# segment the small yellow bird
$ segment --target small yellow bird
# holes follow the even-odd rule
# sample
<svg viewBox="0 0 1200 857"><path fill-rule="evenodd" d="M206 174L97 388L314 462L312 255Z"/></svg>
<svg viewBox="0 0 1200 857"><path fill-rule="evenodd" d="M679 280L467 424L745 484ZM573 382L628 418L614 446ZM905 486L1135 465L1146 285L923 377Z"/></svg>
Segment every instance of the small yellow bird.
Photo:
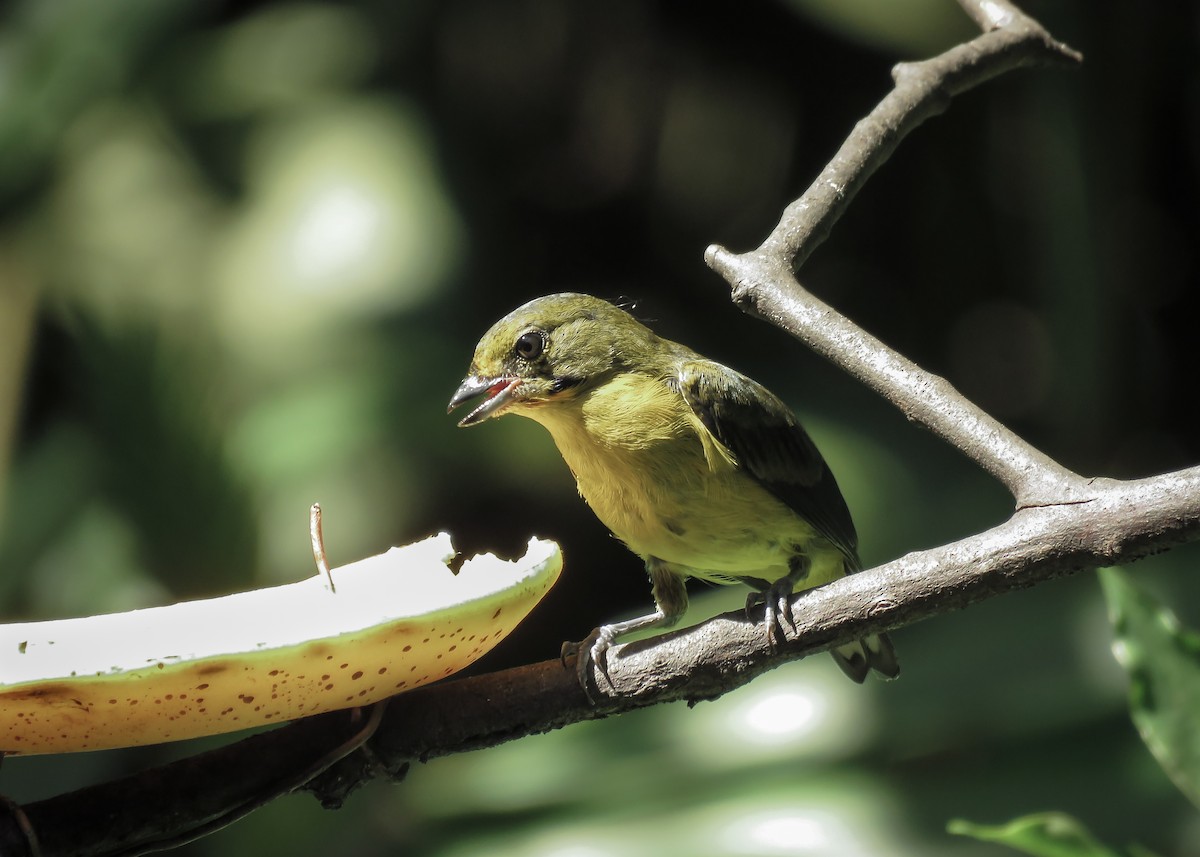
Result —
<svg viewBox="0 0 1200 857"><path fill-rule="evenodd" d="M834 477L805 430L783 402L758 383L677 343L659 337L624 310L601 299L581 294L555 294L532 300L498 321L479 341L468 374L450 401L449 411L481 395L487 397L458 423L465 427L511 411L546 427L577 481L579 492L604 524L646 564L657 609L649 615L596 628L584 642L564 645L564 657L575 652L579 677L585 688L589 660L604 670L606 652L618 637L633 631L674 625L687 609L687 576L722 584L745 583L753 588L746 610L763 602L767 640L773 644L784 618L791 622L790 595L860 570L855 528ZM831 650L834 658L849 678L861 683L871 669L892 679L900 669L890 640L881 633Z"/></svg>

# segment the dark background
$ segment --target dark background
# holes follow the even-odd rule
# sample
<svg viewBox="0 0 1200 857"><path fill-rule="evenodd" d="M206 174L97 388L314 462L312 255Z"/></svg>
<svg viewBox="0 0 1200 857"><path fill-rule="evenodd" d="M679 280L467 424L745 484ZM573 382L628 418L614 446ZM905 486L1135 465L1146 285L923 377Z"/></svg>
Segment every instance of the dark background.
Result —
<svg viewBox="0 0 1200 857"><path fill-rule="evenodd" d="M1009 514L1011 498L961 457L780 332L740 314L701 257L708 244L752 248L888 88L893 63L928 56L974 34L952 2L487 2L221 3L69 0L10 4L0 19L0 254L0 614L11 620L95 614L308 576L307 504L320 499L335 564L448 529L461 550L518 554L531 533L558 539L567 557L565 575L547 601L477 669L544 659L600 622L647 609L650 590L638 563L589 513L544 431L516 418L460 432L444 412L479 336L499 316L533 296L570 289L629 300L652 327L760 379L795 407L832 464L856 518L867 565L979 531ZM1136 840L1166 856L1200 852L1200 821L1143 749L1127 717L1098 586L1088 573L896 632L905 677L890 685L849 686L826 657L790 666L715 704L650 710L420 767L399 788L371 787L334 815L299 797L282 802L185 853L989 855L1007 852L945 835L950 817L993 823L1046 808L1071 811L1114 846ZM1081 473L1133 478L1200 462L1196 375L1200 19L1193 4L1040 2L1027 9L1087 58L1082 68L1014 72L962 97L905 141L800 273L805 284L874 334L957 387L1048 454ZM18 801L42 797L198 750L194 745L5 761L0 789ZM1200 624L1193 549L1139 563L1138 574L1188 622ZM694 588L693 618L738 605L745 593Z"/></svg>

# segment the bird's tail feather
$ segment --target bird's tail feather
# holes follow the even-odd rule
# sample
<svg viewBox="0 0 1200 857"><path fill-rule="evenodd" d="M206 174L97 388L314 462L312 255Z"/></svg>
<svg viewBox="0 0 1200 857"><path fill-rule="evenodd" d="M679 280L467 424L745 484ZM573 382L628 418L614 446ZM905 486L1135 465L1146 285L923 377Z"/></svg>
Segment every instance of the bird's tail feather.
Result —
<svg viewBox="0 0 1200 857"><path fill-rule="evenodd" d="M878 634L869 636L831 650L832 656L846 675L856 682L862 683L872 669L885 678L893 679L899 676L900 668L892 643L886 634Z"/></svg>

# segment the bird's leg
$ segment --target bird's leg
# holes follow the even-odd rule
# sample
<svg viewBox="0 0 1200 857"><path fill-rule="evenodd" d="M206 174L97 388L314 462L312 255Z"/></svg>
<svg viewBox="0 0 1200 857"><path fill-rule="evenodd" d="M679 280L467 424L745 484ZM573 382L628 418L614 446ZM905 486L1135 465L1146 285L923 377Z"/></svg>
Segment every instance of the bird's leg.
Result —
<svg viewBox="0 0 1200 857"><path fill-rule="evenodd" d="M768 645L774 647L777 633L779 639L786 639L782 621L785 619L795 632L796 625L791 604L791 597L797 584L807 577L811 564L807 556L797 553L789 558L787 574L770 584L760 580L764 587L747 595L746 610L748 618L751 610L761 602L764 607L764 624Z"/></svg>
<svg viewBox="0 0 1200 857"><path fill-rule="evenodd" d="M656 605L654 613L620 622L603 625L595 629L583 641L563 643L561 657L565 667L568 657L575 656L577 677L588 698L592 699L588 686L589 666L594 664L598 672L608 678L607 663L607 651L619 637L629 633L659 627L672 627L686 611L688 604L685 577L657 559L649 558L646 565L652 584L652 592Z"/></svg>
<svg viewBox="0 0 1200 857"><path fill-rule="evenodd" d="M752 589L747 595L744 610L747 620L754 622L752 612L764 599L763 592L771 587L771 583L763 578L748 576L742 576L737 579Z"/></svg>

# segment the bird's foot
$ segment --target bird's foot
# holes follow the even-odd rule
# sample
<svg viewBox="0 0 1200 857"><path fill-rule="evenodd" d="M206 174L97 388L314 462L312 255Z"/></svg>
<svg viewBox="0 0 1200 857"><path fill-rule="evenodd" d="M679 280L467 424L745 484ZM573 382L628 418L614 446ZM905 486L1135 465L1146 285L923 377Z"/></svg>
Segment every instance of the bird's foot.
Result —
<svg viewBox="0 0 1200 857"><path fill-rule="evenodd" d="M747 618L753 620L751 612L761 604L764 609L764 626L768 645L773 649L778 641L786 641L786 633L783 623L784 619L795 632L796 624L791 603L791 597L793 593L793 581L785 576L762 590L748 593L745 609Z"/></svg>
<svg viewBox="0 0 1200 857"><path fill-rule="evenodd" d="M568 667L568 660L574 656L576 676L580 686L591 703L595 703L589 684L590 666L595 665L597 674L602 675L611 684L608 674L607 653L620 631L613 624L595 628L584 640L577 642L563 642L560 653L560 659L564 667Z"/></svg>
<svg viewBox="0 0 1200 857"><path fill-rule="evenodd" d="M582 641L564 643L560 652L560 658L565 668L569 658L574 657L577 680L590 702L594 704L598 700L592 695L591 687L599 688L599 678L589 687L588 676L603 676L612 692L616 694L617 690L609 675L607 657L609 651L616 640L626 634L674 624L686 608L686 592L683 588L683 578L673 574L665 574L656 579L652 568L652 577L655 581L655 596L659 603L666 599L672 608L668 614L660 605L654 613L598 627ZM677 589L668 588L668 584L675 585ZM595 673L590 668L593 664L596 668Z"/></svg>

